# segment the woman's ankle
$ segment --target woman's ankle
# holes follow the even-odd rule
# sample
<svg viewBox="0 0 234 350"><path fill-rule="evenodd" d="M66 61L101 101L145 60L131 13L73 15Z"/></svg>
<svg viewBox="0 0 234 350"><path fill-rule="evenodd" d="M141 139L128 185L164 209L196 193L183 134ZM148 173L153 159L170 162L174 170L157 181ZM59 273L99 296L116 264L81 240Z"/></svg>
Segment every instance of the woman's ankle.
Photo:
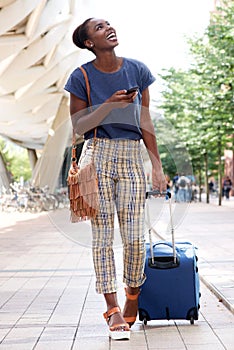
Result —
<svg viewBox="0 0 234 350"><path fill-rule="evenodd" d="M135 295L139 293L140 291L140 287L131 287L127 286L126 289L127 293L131 295Z"/></svg>
<svg viewBox="0 0 234 350"><path fill-rule="evenodd" d="M117 293L115 292L111 293L105 293L104 296L106 302L107 310L109 310L115 307L119 307L119 306L117 298Z"/></svg>

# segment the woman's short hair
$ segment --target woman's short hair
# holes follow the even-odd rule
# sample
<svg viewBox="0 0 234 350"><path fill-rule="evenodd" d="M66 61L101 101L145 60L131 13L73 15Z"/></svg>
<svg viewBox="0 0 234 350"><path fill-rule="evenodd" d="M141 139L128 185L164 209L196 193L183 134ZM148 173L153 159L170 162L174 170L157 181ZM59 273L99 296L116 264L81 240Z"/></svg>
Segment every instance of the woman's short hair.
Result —
<svg viewBox="0 0 234 350"><path fill-rule="evenodd" d="M84 42L88 39L88 22L94 18L90 18L86 20L74 30L72 37L73 43L78 47L82 49L89 49L89 48L85 46Z"/></svg>

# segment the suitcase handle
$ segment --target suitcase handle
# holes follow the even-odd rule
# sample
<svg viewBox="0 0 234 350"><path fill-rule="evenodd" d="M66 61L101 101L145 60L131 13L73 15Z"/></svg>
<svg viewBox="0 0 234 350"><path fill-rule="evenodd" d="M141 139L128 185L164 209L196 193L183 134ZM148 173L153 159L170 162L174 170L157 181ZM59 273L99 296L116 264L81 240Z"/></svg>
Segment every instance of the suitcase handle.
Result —
<svg viewBox="0 0 234 350"><path fill-rule="evenodd" d="M157 242L153 244L153 248L160 245L165 245L171 248L172 248L172 255L170 256L158 256L149 258L148 263L148 264L151 268L164 269L176 268L177 267L180 265L180 261L179 254L177 254L174 256L173 244L169 242L165 242L161 241L163 242ZM179 248L175 247L175 250L179 253Z"/></svg>
<svg viewBox="0 0 234 350"><path fill-rule="evenodd" d="M159 190L153 190L151 191L147 191L146 194L146 199L150 196L155 196L160 195L168 197L166 198L171 198L171 192L167 190L167 191L160 192Z"/></svg>
<svg viewBox="0 0 234 350"><path fill-rule="evenodd" d="M175 265L177 260L176 253L175 243L174 236L174 229L172 220L172 216L171 199L171 192L168 190L161 192L158 190L154 190L146 192L146 199L151 196L156 196L161 195L167 197L165 198L169 200L170 221L171 225L172 244L173 254L174 259L174 263ZM151 252L151 256L152 262L154 262L153 249L152 243L151 228L149 228L149 236ZM151 221L149 220L148 220L149 222Z"/></svg>
<svg viewBox="0 0 234 350"><path fill-rule="evenodd" d="M158 245L165 245L173 249L173 244L169 242L165 241L166 242L162 241L159 241L161 242L156 242L153 244L153 248L154 247ZM178 247L175 247L175 249L179 252L180 251Z"/></svg>
<svg viewBox="0 0 234 350"><path fill-rule="evenodd" d="M180 263L180 260L178 256L176 256L176 260L173 255L171 256L160 256L152 258L148 258L148 265L150 268L157 269L170 269L179 267Z"/></svg>

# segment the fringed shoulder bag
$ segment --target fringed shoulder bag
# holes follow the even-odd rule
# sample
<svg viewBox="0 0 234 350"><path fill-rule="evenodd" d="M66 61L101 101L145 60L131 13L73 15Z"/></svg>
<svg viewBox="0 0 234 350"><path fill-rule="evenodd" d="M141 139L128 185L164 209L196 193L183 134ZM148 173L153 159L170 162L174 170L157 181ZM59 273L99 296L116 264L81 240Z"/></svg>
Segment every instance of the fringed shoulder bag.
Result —
<svg viewBox="0 0 234 350"><path fill-rule="evenodd" d="M73 223L91 219L91 218L95 218L98 212L98 182L97 175L94 162L94 151L96 140L97 128L95 128L94 133L93 148L92 153L91 162L83 167L80 168L77 162L76 152L75 137L75 133L73 129L73 140L71 160L71 165L68 174L67 180L69 197L70 201L71 222ZM88 77L85 69L81 66L80 68L83 74L85 79L88 99L89 106L91 109L90 87Z"/></svg>

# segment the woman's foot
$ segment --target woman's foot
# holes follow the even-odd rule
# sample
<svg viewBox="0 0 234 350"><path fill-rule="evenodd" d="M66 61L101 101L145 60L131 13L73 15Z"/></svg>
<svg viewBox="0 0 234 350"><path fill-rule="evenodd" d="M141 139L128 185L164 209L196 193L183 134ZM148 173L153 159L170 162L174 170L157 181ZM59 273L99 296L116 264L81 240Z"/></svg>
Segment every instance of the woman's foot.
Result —
<svg viewBox="0 0 234 350"><path fill-rule="evenodd" d="M135 323L137 317L138 307L138 297L140 293L140 291L139 287L135 288L130 287L126 287L125 290L126 296L126 300L123 312L123 316L125 321L129 324L129 328L130 327Z"/></svg>
<svg viewBox="0 0 234 350"><path fill-rule="evenodd" d="M103 315L106 320L109 327L109 336L114 340L119 340L130 339L130 331L129 326L125 321L118 306L117 306L110 309L105 313Z"/></svg>

